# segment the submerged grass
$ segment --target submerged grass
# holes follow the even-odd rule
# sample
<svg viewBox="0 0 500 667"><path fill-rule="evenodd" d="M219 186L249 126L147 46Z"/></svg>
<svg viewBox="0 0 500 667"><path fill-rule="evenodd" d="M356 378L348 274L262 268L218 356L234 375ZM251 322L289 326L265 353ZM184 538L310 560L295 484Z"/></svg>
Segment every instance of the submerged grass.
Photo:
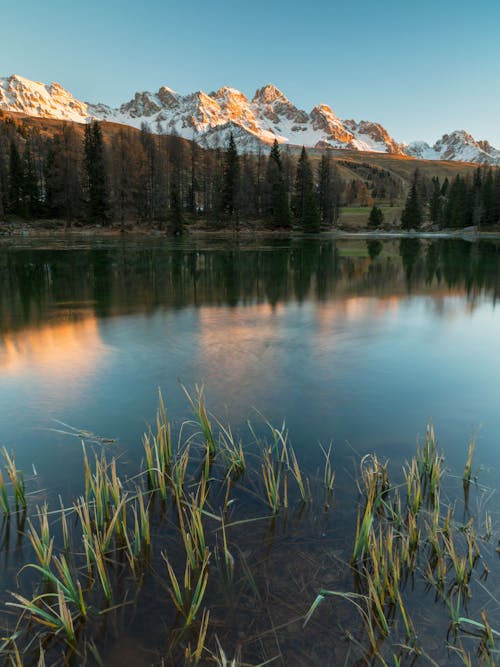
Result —
<svg viewBox="0 0 500 667"><path fill-rule="evenodd" d="M487 545L494 530L491 514L486 513L484 542L477 538L472 516L465 523L457 520L455 506L443 501L444 456L438 452L432 425L428 427L424 443L402 467L395 485L389 477L389 463L372 454L361 459L357 483L359 502L349 564L336 556L333 576L345 584L351 580L351 589L322 588L319 577L328 575L330 552L321 550L318 536L311 552L283 554L279 571L267 571L269 555L275 542L286 539L289 522L309 522L314 532L324 522L335 485L331 446L323 450L324 467L317 477L306 477L284 429L270 426L271 442L259 442L250 454L230 428L206 412L202 389L196 388L194 399L187 394L195 419L175 448L161 393L155 426L145 435L143 472L129 481L121 476L117 460L101 452L90 456L82 445L84 494L70 506L51 511L45 502L29 515L25 530L33 555L21 570L40 576L29 593L16 591L7 606L20 614L0 652L11 660L52 660L55 655L99 655L95 644L103 618L118 613L133 590L139 595L144 577L153 576L165 594L165 623L168 627L167 665L240 664L243 646L259 646L261 665L283 659L283 635L299 652L303 640L297 628L294 636L281 631L299 620L326 651L325 625L330 623L326 599L348 603L362 623L363 632L346 628L353 640L343 660L398 665L426 654L412 596L419 580L434 592L436 603L447 609L456 654L466 664L474 664L461 642L465 632L476 642L477 665L496 659L495 643L500 635L484 613L470 614L480 561L487 568L479 543ZM0 506L8 518L11 506L27 508L24 477L16 467L13 455L3 450L9 485L0 476ZM232 618L241 615L240 608L259 619L259 632L236 648L234 659L227 659L218 635L226 631L233 647ZM239 515L242 497L269 508L264 515ZM247 534L265 525L263 539L252 541ZM30 628L38 627L34 642ZM277 604L282 617L275 618Z"/></svg>

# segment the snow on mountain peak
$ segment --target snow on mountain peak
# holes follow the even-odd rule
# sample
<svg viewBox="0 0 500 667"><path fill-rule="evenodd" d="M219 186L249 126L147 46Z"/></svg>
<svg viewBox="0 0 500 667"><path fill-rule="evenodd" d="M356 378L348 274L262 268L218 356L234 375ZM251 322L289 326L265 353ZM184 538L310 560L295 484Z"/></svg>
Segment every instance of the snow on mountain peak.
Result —
<svg viewBox="0 0 500 667"><path fill-rule="evenodd" d="M482 164L500 164L500 151L492 147L490 143L484 140L480 141L475 140L472 135L464 130L456 130L450 133L444 134L432 147L424 142L414 142L406 146L406 153L412 156L427 159L434 159L454 161L474 162Z"/></svg>
<svg viewBox="0 0 500 667"><path fill-rule="evenodd" d="M65 89L59 84L54 82L48 86L40 82L35 82L15 74L9 77L0 79L0 108L6 109L33 116L53 118L58 118L80 122L84 122L87 115L87 105L77 100Z"/></svg>
<svg viewBox="0 0 500 667"><path fill-rule="evenodd" d="M431 147L423 141L406 145L398 144L379 123L368 121L341 120L327 104L319 104L309 113L296 107L274 84L268 84L257 90L251 101L239 90L226 86L208 94L201 91L182 95L166 86L161 86L157 93L137 92L131 100L114 109L103 104L87 104L76 99L58 83L46 85L15 74L0 80L0 108L32 116L62 119L84 123L94 119L112 121L139 128L146 122L153 131L172 133L195 140L204 146L222 146L232 132L239 148L248 151L258 150L262 143L270 144L276 139L281 143L411 155L420 158L479 162L485 164L500 164L500 152L484 140L479 142L462 129L445 135Z"/></svg>

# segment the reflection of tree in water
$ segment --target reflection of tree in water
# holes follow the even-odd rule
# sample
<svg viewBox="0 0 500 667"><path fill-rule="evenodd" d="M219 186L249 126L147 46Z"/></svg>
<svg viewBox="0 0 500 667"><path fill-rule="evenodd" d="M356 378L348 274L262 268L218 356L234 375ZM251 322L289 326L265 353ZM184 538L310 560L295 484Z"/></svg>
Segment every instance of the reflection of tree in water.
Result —
<svg viewBox="0 0 500 667"><path fill-rule="evenodd" d="M382 250L383 246L382 242L378 240L368 240L366 243L369 256L372 261L376 259L380 254Z"/></svg>
<svg viewBox="0 0 500 667"><path fill-rule="evenodd" d="M320 244L315 240L307 240L305 243L298 241L293 243L291 251L290 265L293 272L295 297L300 303L310 294L311 281L318 268L318 257Z"/></svg>
<svg viewBox="0 0 500 667"><path fill-rule="evenodd" d="M263 259L265 293L269 302L272 306L276 306L280 301L288 300L288 288L290 248L279 248L273 252L272 256L265 255Z"/></svg>
<svg viewBox="0 0 500 667"><path fill-rule="evenodd" d="M281 302L312 299L326 300L344 295L391 295L406 290L462 289L473 298L478 290L489 291L496 299L500 285L500 244L490 242L470 243L459 239L431 241L405 237L401 242L372 240L365 244L319 239L275 241L259 244L199 242L186 239L172 243L129 244L109 242L105 246L71 250L0 249L0 315L3 329L19 327L53 318L54 310L63 307L76 318L78 308L93 308L97 316L102 317L139 312L153 312L158 308L183 308L188 306L221 305L234 306L239 303L267 302L274 306Z"/></svg>
<svg viewBox="0 0 500 667"><path fill-rule="evenodd" d="M479 242L476 249L478 256L474 264L475 269L474 276L475 281L478 287L482 288L494 285L494 297L495 302L500 292L500 246L489 242Z"/></svg>
<svg viewBox="0 0 500 667"><path fill-rule="evenodd" d="M94 307L96 315L104 317L112 313L113 300L112 298L113 294L112 289L114 265L113 267L114 253L108 250L100 249L100 250L90 250L90 262L91 262L94 293Z"/></svg>
<svg viewBox="0 0 500 667"><path fill-rule="evenodd" d="M430 243L427 248L426 253L426 282L429 286L431 283L435 277L438 283L439 283L441 279L441 274L439 262L439 248L437 243Z"/></svg>
<svg viewBox="0 0 500 667"><path fill-rule="evenodd" d="M340 269L339 253L336 244L330 243L322 243L319 245L318 252L316 278L316 295L318 299L322 301L326 300L333 295L337 281L339 281L341 276Z"/></svg>
<svg viewBox="0 0 500 667"><path fill-rule="evenodd" d="M463 284L468 290L472 286L471 253L471 244L459 239L452 239L445 242L442 239L439 243L441 263L443 276L448 287L452 288Z"/></svg>
<svg viewBox="0 0 500 667"><path fill-rule="evenodd" d="M401 239L399 248L401 260L405 271L406 281L408 291L411 291L412 287L412 280L415 270L417 259L419 257L421 246L419 238L404 238Z"/></svg>

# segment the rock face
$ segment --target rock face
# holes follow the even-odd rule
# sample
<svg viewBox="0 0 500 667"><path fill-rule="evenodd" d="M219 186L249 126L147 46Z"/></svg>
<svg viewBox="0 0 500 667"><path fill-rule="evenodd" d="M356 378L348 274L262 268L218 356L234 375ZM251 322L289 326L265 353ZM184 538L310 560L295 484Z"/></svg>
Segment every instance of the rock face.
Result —
<svg viewBox="0 0 500 667"><path fill-rule="evenodd" d="M140 128L145 122L152 131L178 135L195 141L204 147L224 146L231 131L240 150L255 151L277 139L278 143L312 147L327 147L415 156L420 158L478 162L484 164L500 164L500 152L485 141L477 141L465 131L456 131L444 136L432 147L422 141L406 145L397 143L379 123L369 121L341 120L327 104L319 104L309 113L296 107L275 85L269 84L257 90L251 101L242 92L226 86L208 94L202 91L181 95L163 85L157 93L137 92L131 100L115 109L103 104L91 104L79 101L57 83L47 85L14 75L0 80L0 108L33 116L69 120L83 123L95 119L112 121Z"/></svg>

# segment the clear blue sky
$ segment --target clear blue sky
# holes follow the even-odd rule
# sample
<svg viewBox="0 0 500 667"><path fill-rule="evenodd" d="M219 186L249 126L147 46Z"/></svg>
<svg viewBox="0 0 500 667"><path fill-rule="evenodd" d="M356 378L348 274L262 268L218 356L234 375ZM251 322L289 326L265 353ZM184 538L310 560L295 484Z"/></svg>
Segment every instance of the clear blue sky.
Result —
<svg viewBox="0 0 500 667"><path fill-rule="evenodd" d="M328 103L340 117L380 121L397 140L425 139L432 142L448 130L467 129L478 139L487 138L500 149L500 0L422 0L409 3L405 0L315 0L282 0L245 2L222 0L181 2L176 0L99 0L76 3L69 0L25 0L21 3L2 2L0 51L1 77L14 73L45 82L58 81L80 99L117 105L131 98L136 90L156 90L164 84L184 93L199 89L210 91L227 84L252 96L256 88L272 81L298 106L309 111L317 103Z"/></svg>

